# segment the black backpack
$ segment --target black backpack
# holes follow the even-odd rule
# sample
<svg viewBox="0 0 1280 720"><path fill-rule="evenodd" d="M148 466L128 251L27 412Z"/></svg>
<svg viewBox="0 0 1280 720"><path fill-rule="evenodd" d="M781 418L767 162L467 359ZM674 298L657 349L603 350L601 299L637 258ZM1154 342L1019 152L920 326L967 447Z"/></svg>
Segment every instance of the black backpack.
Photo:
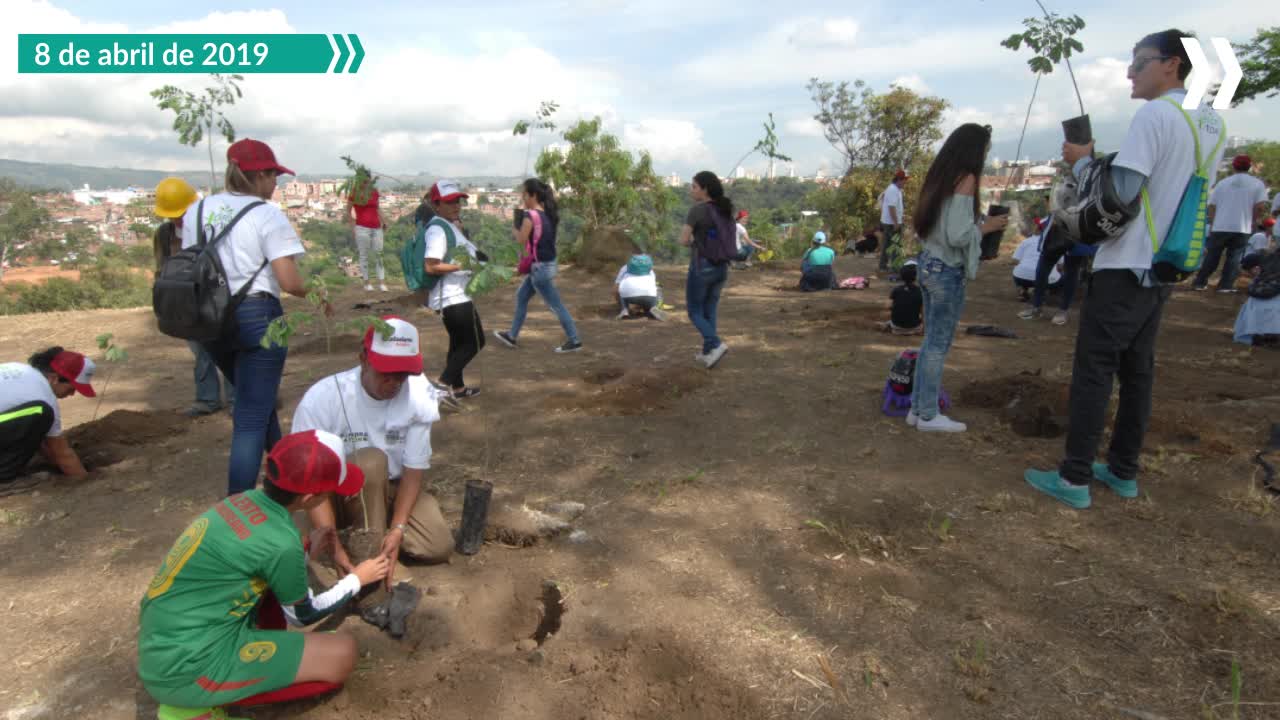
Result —
<svg viewBox="0 0 1280 720"><path fill-rule="evenodd" d="M226 272L216 251L217 246L247 213L266 202L258 201L246 205L211 241L206 242L203 221L203 199L197 209L198 240L196 245L185 248L165 259L153 287L153 307L159 330L172 337L200 342L211 342L222 336L228 320L242 301L258 275L267 264L266 260L236 293L230 293Z"/></svg>
<svg viewBox="0 0 1280 720"><path fill-rule="evenodd" d="M713 227L708 229L703 240L695 244L697 253L701 258L715 265L726 264L737 257L737 248L736 224L729 216L722 213L714 204L709 203L707 208Z"/></svg>

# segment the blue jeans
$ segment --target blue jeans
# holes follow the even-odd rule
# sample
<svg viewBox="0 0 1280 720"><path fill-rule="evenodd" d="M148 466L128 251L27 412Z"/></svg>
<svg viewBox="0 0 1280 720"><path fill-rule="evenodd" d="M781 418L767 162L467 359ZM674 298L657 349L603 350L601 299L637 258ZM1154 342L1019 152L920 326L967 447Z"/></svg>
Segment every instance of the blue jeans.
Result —
<svg viewBox="0 0 1280 720"><path fill-rule="evenodd" d="M912 394L912 406L921 420L932 420L938 413L938 398L945 359L951 345L965 301L966 281L964 268L947 265L926 253L922 253L919 262L919 283L923 291L925 336L918 356Z"/></svg>
<svg viewBox="0 0 1280 720"><path fill-rule="evenodd" d="M570 342L578 342L579 338L574 321L561 299L554 282L558 267L555 261L533 263L529 276L525 277L516 294L516 304L512 324L508 334L512 340L516 340L525 321L529 302L535 293L542 296L548 307L558 318L567 337Z"/></svg>
<svg viewBox="0 0 1280 720"><path fill-rule="evenodd" d="M259 344L272 320L284 314L278 297L247 297L235 311L236 324L222 338L204 346L235 390L232 442L229 456L228 495L255 488L262 465L264 451L269 451L282 436L276 409L277 396L288 351L287 347L262 348Z"/></svg>
<svg viewBox="0 0 1280 720"><path fill-rule="evenodd" d="M222 390L217 368L213 358L198 342L189 341L188 345L195 358L193 377L195 385L195 404L210 410L216 410L222 407ZM234 397L234 387L228 380L227 387L227 395L228 401L232 401Z"/></svg>
<svg viewBox="0 0 1280 720"><path fill-rule="evenodd" d="M717 334L717 311L721 293L727 281L728 271L728 263L717 265L701 260L695 256L691 261L686 284L686 301L688 317L703 337L702 354L706 354L720 345L721 341Z"/></svg>

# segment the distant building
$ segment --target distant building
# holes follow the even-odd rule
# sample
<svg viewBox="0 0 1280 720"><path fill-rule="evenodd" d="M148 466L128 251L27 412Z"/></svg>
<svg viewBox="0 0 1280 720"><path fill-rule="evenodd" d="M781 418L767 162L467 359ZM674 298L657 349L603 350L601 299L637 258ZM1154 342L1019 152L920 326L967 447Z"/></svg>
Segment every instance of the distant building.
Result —
<svg viewBox="0 0 1280 720"><path fill-rule="evenodd" d="M95 205L102 204L125 205L137 198L146 198L151 196L151 192L145 191L135 188L129 188L121 190L92 190L86 183L81 190L73 191L72 196L75 202L80 205Z"/></svg>

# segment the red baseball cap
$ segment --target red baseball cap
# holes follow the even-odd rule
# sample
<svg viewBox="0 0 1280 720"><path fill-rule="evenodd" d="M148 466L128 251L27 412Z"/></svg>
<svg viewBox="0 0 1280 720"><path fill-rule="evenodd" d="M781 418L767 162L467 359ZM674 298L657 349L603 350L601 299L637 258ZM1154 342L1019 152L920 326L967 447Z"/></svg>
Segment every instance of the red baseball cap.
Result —
<svg viewBox="0 0 1280 720"><path fill-rule="evenodd" d="M1274 217L1268 217L1261 221L1261 228L1270 228L1275 226L1277 221Z"/></svg>
<svg viewBox="0 0 1280 720"><path fill-rule="evenodd" d="M895 172L894 179L897 180L904 180L909 179L909 176L904 169L900 169Z"/></svg>
<svg viewBox="0 0 1280 720"><path fill-rule="evenodd" d="M65 350L54 356L50 364L52 369L61 377L72 384L77 392L87 397L96 397L96 393L90 384L97 365L90 359L79 353Z"/></svg>
<svg viewBox="0 0 1280 720"><path fill-rule="evenodd" d="M457 181L449 179L439 179L431 188L429 192L429 199L433 202L450 202L459 198L469 198L468 194L462 191L461 187Z"/></svg>
<svg viewBox="0 0 1280 720"><path fill-rule="evenodd" d="M267 472L271 482L284 490L299 494L318 494L333 492L343 496L352 496L360 492L366 478L358 466L345 462L343 441L336 435L322 430L310 430L288 435L279 440L268 455Z"/></svg>
<svg viewBox="0 0 1280 720"><path fill-rule="evenodd" d="M1245 154L1242 154L1235 156L1232 162L1233 169L1237 171L1247 171L1251 168L1252 162L1251 157Z"/></svg>
<svg viewBox="0 0 1280 720"><path fill-rule="evenodd" d="M416 328L407 321L399 317L389 315L381 318L390 326L391 332L385 336L373 326L367 329L364 339L364 345L369 363L377 371L383 373L397 373L404 372L416 375L422 373L423 363L419 343L419 334Z"/></svg>
<svg viewBox="0 0 1280 720"><path fill-rule="evenodd" d="M749 219L749 212L744 209L738 212L736 218L739 220Z"/></svg>
<svg viewBox="0 0 1280 720"><path fill-rule="evenodd" d="M234 142L227 150L227 158L228 162L237 166L243 171L255 171L274 170L279 174L297 175L292 170L278 163L274 154L270 147L261 141L245 138Z"/></svg>

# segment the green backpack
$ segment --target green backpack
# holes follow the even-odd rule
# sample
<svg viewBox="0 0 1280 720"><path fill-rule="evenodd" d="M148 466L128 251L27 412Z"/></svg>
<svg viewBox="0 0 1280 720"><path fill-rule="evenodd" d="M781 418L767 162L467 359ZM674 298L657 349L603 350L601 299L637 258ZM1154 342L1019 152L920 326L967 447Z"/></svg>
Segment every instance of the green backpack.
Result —
<svg viewBox="0 0 1280 720"><path fill-rule="evenodd" d="M1225 123L1220 126L1218 142L1207 156L1201 156L1200 134L1197 125L1177 101L1168 97L1163 97L1180 111L1191 131L1195 142L1196 167L1186 186L1172 222L1163 236L1158 233L1153 217L1147 187L1143 187L1141 194L1145 218L1153 250L1153 272L1159 282L1166 284L1179 282L1199 270L1202 264L1207 226L1207 208L1210 166L1226 139Z"/></svg>
<svg viewBox="0 0 1280 720"><path fill-rule="evenodd" d="M450 223L438 217L433 217L429 222L417 224L415 234L401 249L400 260L406 284L410 292L425 289L429 292L436 286L442 276L429 274L425 270L425 252L426 248L425 235L428 228L434 225L442 228L446 237L446 252L442 262L451 262L456 248L456 236Z"/></svg>

